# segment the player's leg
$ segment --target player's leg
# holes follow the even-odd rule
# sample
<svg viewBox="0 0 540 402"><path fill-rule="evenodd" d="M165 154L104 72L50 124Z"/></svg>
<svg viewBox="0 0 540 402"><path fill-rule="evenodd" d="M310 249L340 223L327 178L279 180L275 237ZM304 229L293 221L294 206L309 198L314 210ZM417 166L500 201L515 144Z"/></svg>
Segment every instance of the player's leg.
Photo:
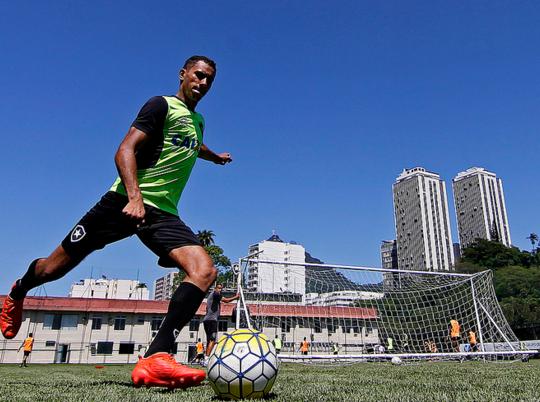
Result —
<svg viewBox="0 0 540 402"><path fill-rule="evenodd" d="M180 284L174 293L169 304L168 311L159 330L145 355L147 357L158 352L165 352L169 353L174 344L176 337L184 326L192 319L205 296L208 289L216 278L217 273L210 258L201 246L185 246L171 251L168 256L177 264L182 267L186 274L184 281Z"/></svg>
<svg viewBox="0 0 540 402"><path fill-rule="evenodd" d="M214 348L217 336L217 322L218 321L214 320L203 321L204 329L206 334L207 342L206 352L205 355L207 359L209 357L212 350Z"/></svg>
<svg viewBox="0 0 540 402"><path fill-rule="evenodd" d="M69 257L60 245L49 257L34 260L30 265L24 275L14 283L9 294L4 300L0 317L0 328L3 335L6 339L11 339L16 336L20 328L22 321L22 315L24 299L28 291L44 283L48 282L64 275L76 265L76 261Z"/></svg>
<svg viewBox="0 0 540 402"><path fill-rule="evenodd" d="M212 261L191 230L176 216L166 213L155 208L149 207L145 219L145 224L140 227L137 233L142 242L160 257L159 264L166 267L176 267L184 270L186 274L184 281L177 288L170 301L167 313L161 326L145 354L144 358L140 359L132 373L132 380L136 386L145 385L149 386L186 387L199 384L206 377L206 373L202 370L193 369L177 364L169 354L173 347L177 336L185 325L192 319L205 296L208 289L217 276L217 271L213 265Z"/></svg>
<svg viewBox="0 0 540 402"><path fill-rule="evenodd" d="M144 356L146 357L140 359L132 373L132 380L135 386L162 386L170 388L185 388L199 384L207 377L204 370L194 369L184 366L176 362L173 356L169 354L181 329L193 318L215 276L213 265L203 248L199 246L188 246L171 251L170 257L186 270L186 279L178 287L174 293L169 304L168 311L157 333ZM207 275L200 275L204 271L208 271ZM195 285L194 281L198 282L199 286ZM205 290L198 287L205 286Z"/></svg>
<svg viewBox="0 0 540 402"><path fill-rule="evenodd" d="M5 298L0 318L0 328L4 337L10 339L16 336L22 322L23 303L27 293L32 289L45 283L61 278L80 263L86 256L95 250L103 248L107 244L132 235L136 229L136 224L123 215L122 210L128 198L116 193L108 192L101 199L78 223L70 232L56 249L46 258L38 258L31 263L23 277L16 281L11 290L10 294Z"/></svg>
<svg viewBox="0 0 540 402"><path fill-rule="evenodd" d="M10 293L10 297L17 300L24 299L28 291L45 283L61 278L77 265L80 262L80 258L74 258L67 254L62 245L59 245L47 258L38 258L32 262L23 277L16 281Z"/></svg>

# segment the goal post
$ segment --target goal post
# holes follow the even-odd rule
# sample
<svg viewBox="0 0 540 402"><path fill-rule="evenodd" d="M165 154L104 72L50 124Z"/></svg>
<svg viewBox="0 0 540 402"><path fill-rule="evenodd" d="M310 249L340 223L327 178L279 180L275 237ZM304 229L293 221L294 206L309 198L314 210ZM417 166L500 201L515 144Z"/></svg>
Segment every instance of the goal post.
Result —
<svg viewBox="0 0 540 402"><path fill-rule="evenodd" d="M385 361L395 356L405 359L449 360L453 359L516 360L538 352L524 347L510 328L495 295L491 271L469 274L446 272L412 271L343 265L270 260L260 254L240 259L238 274L238 290L241 296L237 303L236 327L240 326L240 313L248 318L247 325L264 332L271 338L280 337L282 348L280 355L282 360L337 361L354 359ZM307 342L307 347L301 347L302 342Z"/></svg>

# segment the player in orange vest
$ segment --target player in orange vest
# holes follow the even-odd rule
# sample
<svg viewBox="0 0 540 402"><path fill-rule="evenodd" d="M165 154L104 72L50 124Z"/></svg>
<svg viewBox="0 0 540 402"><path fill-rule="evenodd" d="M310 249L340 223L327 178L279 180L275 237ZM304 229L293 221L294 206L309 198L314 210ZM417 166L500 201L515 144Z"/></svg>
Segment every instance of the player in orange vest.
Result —
<svg viewBox="0 0 540 402"><path fill-rule="evenodd" d="M302 355L307 355L309 350L309 343L306 338L305 336L302 342L301 341L300 349L299 349Z"/></svg>
<svg viewBox="0 0 540 402"><path fill-rule="evenodd" d="M196 362L200 364L204 361L204 346L201 340L201 338L198 338L198 342L196 344L196 356L193 360L192 363Z"/></svg>
<svg viewBox="0 0 540 402"><path fill-rule="evenodd" d="M23 349L23 354L24 352L22 363L21 361L20 367L28 367L27 364L27 359L30 354L32 351L34 342L33 333L29 333L29 336L24 340L22 345L21 345L18 350L19 352L22 347Z"/></svg>
<svg viewBox="0 0 540 402"><path fill-rule="evenodd" d="M458 321L454 319L450 319L450 333L451 343L453 348L455 352L459 352L460 351L459 347L460 329L460 325Z"/></svg>
<svg viewBox="0 0 540 402"><path fill-rule="evenodd" d="M472 352L476 352L478 351L478 347L477 343L476 336L475 332L472 330L470 330L468 334L470 349Z"/></svg>

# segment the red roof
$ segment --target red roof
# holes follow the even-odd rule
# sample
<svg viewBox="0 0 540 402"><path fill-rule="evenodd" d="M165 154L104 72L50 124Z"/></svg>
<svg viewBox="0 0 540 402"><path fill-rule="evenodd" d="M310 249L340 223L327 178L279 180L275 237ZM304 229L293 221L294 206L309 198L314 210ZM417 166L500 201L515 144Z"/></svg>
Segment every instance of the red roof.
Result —
<svg viewBox="0 0 540 402"><path fill-rule="evenodd" d="M145 300L106 299L88 298L52 297L27 297L24 302L24 309L57 312L69 311L74 312L90 312L148 314L166 314L169 301ZM309 306L270 304L248 304L251 315L258 316L319 317L332 317L366 319L377 319L377 312L375 308ZM235 303L222 304L221 316L231 317ZM203 302L197 311L197 315L204 315L206 311L206 302ZM0 303L3 303L4 296L0 296Z"/></svg>

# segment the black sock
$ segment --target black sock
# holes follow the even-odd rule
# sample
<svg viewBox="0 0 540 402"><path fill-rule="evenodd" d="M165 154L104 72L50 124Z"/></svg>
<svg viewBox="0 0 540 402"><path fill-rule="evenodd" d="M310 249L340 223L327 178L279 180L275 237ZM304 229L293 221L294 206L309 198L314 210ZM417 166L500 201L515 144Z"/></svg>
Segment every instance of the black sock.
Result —
<svg viewBox="0 0 540 402"><path fill-rule="evenodd" d="M203 300L206 294L199 288L193 284L188 282L182 282L177 288L170 301L167 314L157 334L146 352L144 358L159 352L164 352L171 353L176 337L184 326L192 319Z"/></svg>
<svg viewBox="0 0 540 402"><path fill-rule="evenodd" d="M35 259L29 266L28 270L22 278L17 281L15 286L9 295L12 299L16 300L20 300L26 297L27 292L32 289L42 284L38 279L35 274L35 268L37 263L39 259Z"/></svg>

